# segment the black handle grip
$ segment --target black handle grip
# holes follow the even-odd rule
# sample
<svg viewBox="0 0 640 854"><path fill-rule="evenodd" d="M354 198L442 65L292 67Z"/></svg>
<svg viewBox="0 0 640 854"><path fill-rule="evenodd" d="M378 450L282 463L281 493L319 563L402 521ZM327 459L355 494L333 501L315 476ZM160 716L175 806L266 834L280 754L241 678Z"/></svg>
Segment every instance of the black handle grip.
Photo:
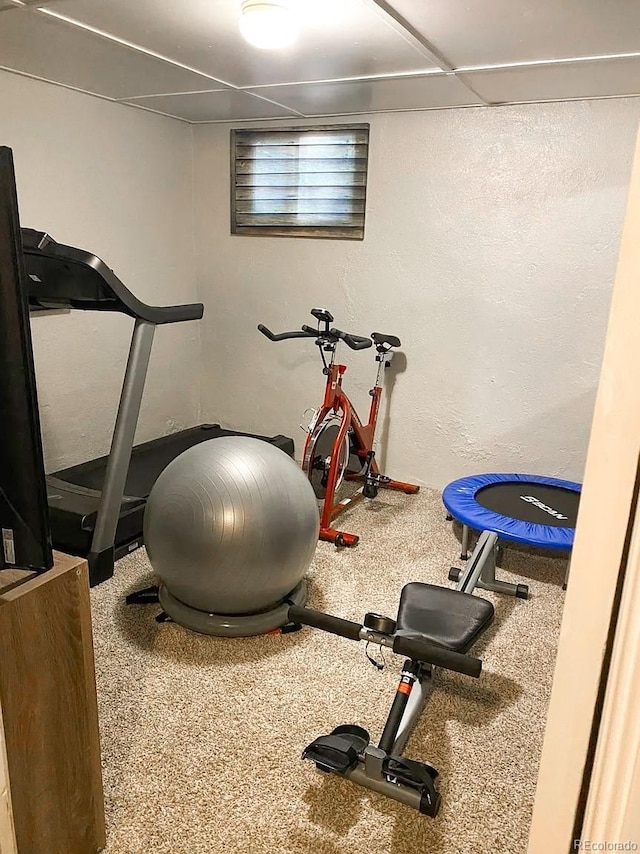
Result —
<svg viewBox="0 0 640 854"><path fill-rule="evenodd" d="M276 334L274 333L262 324L259 324L257 329L270 340L276 342L288 339L307 338L311 336L307 331L293 331ZM316 331L312 330L313 335L316 336Z"/></svg>
<svg viewBox="0 0 640 854"><path fill-rule="evenodd" d="M329 331L338 338L342 340L353 350L360 350L370 348L372 345L372 341L370 338L347 333L335 328L333 328Z"/></svg>
<svg viewBox="0 0 640 854"><path fill-rule="evenodd" d="M312 336L317 338L322 337L327 334L321 332L321 331L305 324L303 324L301 328L305 335Z"/></svg>
<svg viewBox="0 0 640 854"><path fill-rule="evenodd" d="M296 605L293 605L289 608L288 617L291 622L303 624L354 640L359 641L360 639L361 624L337 617L315 610Z"/></svg>
<svg viewBox="0 0 640 854"><path fill-rule="evenodd" d="M479 659L446 649L419 638L398 635L394 638L393 649L394 653L403 655L411 659L420 661L451 670L476 678L480 675L483 663Z"/></svg>
<svg viewBox="0 0 640 854"><path fill-rule="evenodd" d="M359 340L351 335L345 336L345 341L352 349L357 350L369 349L372 345L371 339L365 339Z"/></svg>
<svg viewBox="0 0 640 854"><path fill-rule="evenodd" d="M162 307L150 306L147 307L156 314L154 322L159 324L168 323L182 322L202 319L204 312L204 305L200 303L196 304L192 304Z"/></svg>

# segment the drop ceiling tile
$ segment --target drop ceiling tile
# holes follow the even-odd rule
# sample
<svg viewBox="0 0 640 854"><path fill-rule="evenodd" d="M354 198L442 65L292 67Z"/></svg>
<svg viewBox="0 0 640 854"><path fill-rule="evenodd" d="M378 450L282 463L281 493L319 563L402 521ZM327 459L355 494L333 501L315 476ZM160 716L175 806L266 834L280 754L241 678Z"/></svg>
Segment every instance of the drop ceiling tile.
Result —
<svg viewBox="0 0 640 854"><path fill-rule="evenodd" d="M299 117L295 113L241 91L228 89L223 91L218 91L129 99L125 102L142 106L193 122L218 121L230 121L266 118Z"/></svg>
<svg viewBox="0 0 640 854"><path fill-rule="evenodd" d="M470 73L462 75L478 93L491 103L500 103L520 101L562 100L576 98L593 98L620 95L640 95L640 59L625 60L605 60L594 62L583 62L536 66L530 66Z"/></svg>
<svg viewBox="0 0 640 854"><path fill-rule="evenodd" d="M393 110L406 110L482 104L454 75L442 75L326 83L316 83L286 86L261 88L255 91L299 111L308 116Z"/></svg>
<svg viewBox="0 0 640 854"><path fill-rule="evenodd" d="M72 0L59 0L54 11L131 42L240 87L425 70L433 67L433 62L421 51L394 28L371 0L294 0L300 13L301 31L294 45L284 50L266 51L253 48L242 39L238 27L240 0Z"/></svg>
<svg viewBox="0 0 640 854"><path fill-rule="evenodd" d="M427 0L389 0L392 6L445 56L455 66L485 65L582 56L593 56L640 51L640 2L636 0Z"/></svg>
<svg viewBox="0 0 640 854"><path fill-rule="evenodd" d="M157 59L64 23L38 12L18 8L13 14L0 15L0 64L5 67L109 97L127 97L169 92L196 91L215 88L220 85L208 78Z"/></svg>

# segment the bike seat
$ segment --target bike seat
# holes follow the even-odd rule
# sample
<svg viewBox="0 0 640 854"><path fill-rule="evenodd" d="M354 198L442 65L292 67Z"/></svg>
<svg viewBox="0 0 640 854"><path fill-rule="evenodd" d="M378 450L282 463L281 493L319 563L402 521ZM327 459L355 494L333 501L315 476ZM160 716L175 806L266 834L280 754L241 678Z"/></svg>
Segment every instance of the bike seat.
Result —
<svg viewBox="0 0 640 854"><path fill-rule="evenodd" d="M401 343L400 339L396 336L383 334L374 332L370 336L376 345L382 344L386 344L391 347L400 347Z"/></svg>

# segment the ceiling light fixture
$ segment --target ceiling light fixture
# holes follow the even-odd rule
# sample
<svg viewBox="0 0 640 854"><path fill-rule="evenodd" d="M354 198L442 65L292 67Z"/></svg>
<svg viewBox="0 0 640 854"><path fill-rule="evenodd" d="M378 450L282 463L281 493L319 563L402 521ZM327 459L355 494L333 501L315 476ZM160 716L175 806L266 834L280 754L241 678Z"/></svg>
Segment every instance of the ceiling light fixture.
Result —
<svg viewBox="0 0 640 854"><path fill-rule="evenodd" d="M275 49L287 47L294 41L298 31L298 25L290 3L285 0L242 0L241 16L239 23L240 31L245 40L252 45L261 49Z"/></svg>

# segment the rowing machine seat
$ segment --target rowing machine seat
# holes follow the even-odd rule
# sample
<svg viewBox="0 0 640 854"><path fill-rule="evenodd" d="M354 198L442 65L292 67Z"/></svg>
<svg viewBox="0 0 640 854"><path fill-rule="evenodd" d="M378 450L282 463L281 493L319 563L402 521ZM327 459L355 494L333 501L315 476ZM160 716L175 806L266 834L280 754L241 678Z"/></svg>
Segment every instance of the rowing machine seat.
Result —
<svg viewBox="0 0 640 854"><path fill-rule="evenodd" d="M466 653L492 622L494 614L494 606L488 600L455 590L421 582L411 582L404 586L401 595L397 618L396 635L417 636L425 640L457 652Z"/></svg>

